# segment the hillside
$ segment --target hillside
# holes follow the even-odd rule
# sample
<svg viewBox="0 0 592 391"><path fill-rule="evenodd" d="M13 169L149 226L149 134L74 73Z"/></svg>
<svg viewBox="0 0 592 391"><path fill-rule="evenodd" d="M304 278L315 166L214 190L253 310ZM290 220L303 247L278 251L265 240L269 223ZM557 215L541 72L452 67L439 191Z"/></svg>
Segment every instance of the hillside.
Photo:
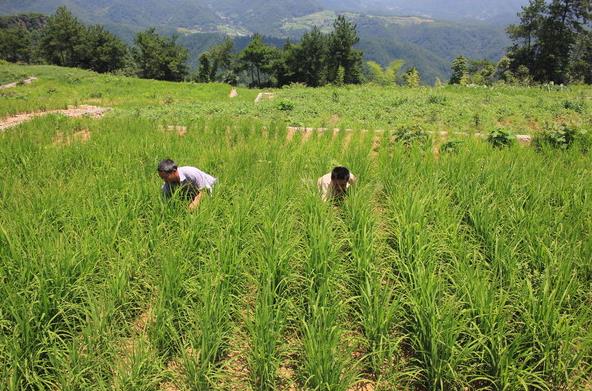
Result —
<svg viewBox="0 0 592 391"><path fill-rule="evenodd" d="M517 13L523 5L527 4L529 0L499 0L495 1L485 0L445 0L417 0L413 1L399 0L319 0L322 6L326 8L341 11L362 11L372 13L384 13L398 15L415 15L450 20L478 20L499 22L503 20L507 22L515 20Z"/></svg>
<svg viewBox="0 0 592 391"><path fill-rule="evenodd" d="M26 1L8 0L0 3L0 14L12 14L26 12L52 13L58 5L66 5L85 22L102 24L128 42L133 41L134 33L150 26L156 26L160 32L167 34L179 33L183 44L190 49L192 56L191 63L195 64L198 56L214 42L220 42L224 36L245 37L257 32L270 37L270 41L281 43L280 39L289 38L296 39L316 25L327 31L338 13L327 8L340 8L337 3L326 2L320 3L313 0L250 1L247 5L237 0L173 0L165 4L158 0L30 0ZM355 8L358 12L348 12L347 16L357 24L361 40L358 47L364 52L367 60L373 60L385 65L394 59L403 58L409 67L414 66L420 70L426 82L431 83L437 78L448 79L451 60L459 55L480 59L498 60L510 43L502 26L494 26L474 21L466 22L447 22L429 17L392 15L395 11L378 2L366 2ZM416 4L427 9L435 9L433 2L425 1ZM453 1L450 6L452 11L463 5ZM374 6L378 14L367 14ZM238 39L237 46L241 47L242 39ZM466 6L468 11L477 8ZM341 8L349 7L345 2Z"/></svg>

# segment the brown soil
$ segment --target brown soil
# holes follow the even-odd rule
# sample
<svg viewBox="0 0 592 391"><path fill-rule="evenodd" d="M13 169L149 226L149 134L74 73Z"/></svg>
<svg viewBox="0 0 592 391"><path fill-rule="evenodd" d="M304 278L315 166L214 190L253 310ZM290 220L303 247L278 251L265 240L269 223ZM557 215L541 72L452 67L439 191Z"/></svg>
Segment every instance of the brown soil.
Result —
<svg viewBox="0 0 592 391"><path fill-rule="evenodd" d="M80 117L87 116L93 118L101 118L104 114L110 110L110 108L105 108L93 106L82 105L77 107L70 107L67 109L42 111L18 114L14 116L1 119L0 122L0 131L3 131L9 128L17 126L34 118L50 114L60 114L69 117Z"/></svg>
<svg viewBox="0 0 592 391"><path fill-rule="evenodd" d="M160 129L166 132L176 132L178 136L182 137L186 135L187 133L187 128L186 126L176 125L167 125L163 127Z"/></svg>
<svg viewBox="0 0 592 391"><path fill-rule="evenodd" d="M350 388L349 391L374 391L375 389L374 383L373 383L369 381L362 381Z"/></svg>
<svg viewBox="0 0 592 391"><path fill-rule="evenodd" d="M263 100L270 100L274 98L274 94L272 93L259 93L256 98L255 101L255 103L257 103Z"/></svg>
<svg viewBox="0 0 592 391"><path fill-rule="evenodd" d="M83 129L76 132L71 136L65 137L63 132L58 132L54 137L53 141L53 145L58 146L68 146L75 142L84 143L88 142L91 137L91 132L87 129Z"/></svg>
<svg viewBox="0 0 592 391"><path fill-rule="evenodd" d="M332 127L334 127L338 124L341 119L338 114L333 114L330 119L329 121L329 125Z"/></svg>

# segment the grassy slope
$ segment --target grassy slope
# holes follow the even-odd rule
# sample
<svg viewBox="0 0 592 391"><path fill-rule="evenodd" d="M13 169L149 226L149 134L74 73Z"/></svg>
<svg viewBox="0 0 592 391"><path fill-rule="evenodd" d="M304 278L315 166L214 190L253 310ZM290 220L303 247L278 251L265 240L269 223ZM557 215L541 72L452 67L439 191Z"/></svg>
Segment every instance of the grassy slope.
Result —
<svg viewBox="0 0 592 391"><path fill-rule="evenodd" d="M255 118L280 121L289 125L313 127L338 127L362 129L395 129L402 126L419 126L432 131L451 131L486 132L499 128L522 134L535 132L547 124L564 123L587 126L592 120L592 90L588 87L574 87L551 91L542 88L498 87L491 89L448 86L439 88L410 89L397 87L387 88L368 85L339 88L329 87L316 89L300 87L287 88L273 91L277 98L256 105L252 103L259 91L239 88L239 98L228 99L230 87L222 84L171 83L95 74L91 72L47 66L28 66L0 65L0 80L6 81L17 76L36 75L41 79L30 86L22 86L15 89L2 91L3 102L0 108L0 116L41 109L63 108L69 105L88 104L112 107L119 111L155 120L180 122L200 118L225 115L235 118ZM566 100L579 104L580 112L565 108ZM293 103L293 109L282 111L278 105L282 101Z"/></svg>

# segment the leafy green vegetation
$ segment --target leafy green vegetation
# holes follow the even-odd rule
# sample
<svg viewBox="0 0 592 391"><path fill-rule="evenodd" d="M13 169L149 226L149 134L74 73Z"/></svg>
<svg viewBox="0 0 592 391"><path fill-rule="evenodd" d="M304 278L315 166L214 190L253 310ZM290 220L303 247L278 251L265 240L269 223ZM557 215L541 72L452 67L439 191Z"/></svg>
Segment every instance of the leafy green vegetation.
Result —
<svg viewBox="0 0 592 391"><path fill-rule="evenodd" d="M273 91L275 99L253 103L258 90L238 89L238 97L228 98L229 85L157 82L47 66L0 65L0 75L31 74L40 80L2 92L0 115L87 103L114 107L102 120L46 115L0 133L0 297L0 375L6 389L288 389L349 390L357 384L372 383L376 389L586 389L592 363L592 308L590 300L592 204L591 155L584 149L493 148L478 137L447 145L451 153L433 154L432 142L440 137L427 131L485 130L501 121L518 132L531 121L558 123L566 121L583 130L590 122L588 86L553 90L514 87L474 88L455 86L416 89L372 86L309 88L298 86ZM203 169L220 179L213 194L192 214L182 199L163 200L155 165L165 156ZM316 179L336 165L347 165L359 180L340 207L322 202L316 191ZM354 129L350 132L293 132L285 127L294 122ZM581 111L566 108L565 101L584 102ZM184 134L168 130L170 125L187 127ZM83 130L87 138L75 138Z"/></svg>

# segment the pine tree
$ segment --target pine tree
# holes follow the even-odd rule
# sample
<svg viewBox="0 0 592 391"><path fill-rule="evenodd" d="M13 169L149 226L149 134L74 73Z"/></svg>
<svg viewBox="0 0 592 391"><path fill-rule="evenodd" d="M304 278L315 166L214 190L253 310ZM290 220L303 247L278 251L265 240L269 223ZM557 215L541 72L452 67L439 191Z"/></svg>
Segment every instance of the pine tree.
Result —
<svg viewBox="0 0 592 391"><path fill-rule="evenodd" d="M570 81L570 77L574 68L573 61L578 62L581 52L578 52L578 43L583 42L582 37L590 33L592 12L592 7L589 0L553 0L548 4L543 0L531 0L529 4L523 8L520 14L520 24L510 26L507 31L514 44L508 54L512 63L512 71L516 72L520 66L527 68L535 81L544 82L566 83ZM581 62L577 72L585 74L592 66L587 66Z"/></svg>
<svg viewBox="0 0 592 391"><path fill-rule="evenodd" d="M210 61L207 53L203 53L199 58L199 65L197 79L198 82L206 83L210 81L210 76L211 72Z"/></svg>
<svg viewBox="0 0 592 391"><path fill-rule="evenodd" d="M80 47L80 59L79 66L102 73L114 71L123 67L128 48L119 38L107 31L101 25L96 25L84 29L83 35L84 40Z"/></svg>
<svg viewBox="0 0 592 391"><path fill-rule="evenodd" d="M271 68L272 60L275 54L275 52L273 48L264 44L261 34L254 34L248 46L240 53L239 58L243 65L243 69L247 70L250 75L252 84L258 87L262 86L262 75L271 73Z"/></svg>
<svg viewBox="0 0 592 391"><path fill-rule="evenodd" d="M70 12L66 7L59 7L54 15L49 18L46 26L43 30L40 45L42 55L49 63L61 66L79 66L82 59L82 45L84 41L84 26Z"/></svg>
<svg viewBox="0 0 592 391"><path fill-rule="evenodd" d="M312 87L323 86L327 81L327 39L321 32L319 28L315 26L311 31L303 35L299 48L296 52L296 59L297 67L296 77L298 81L301 81Z"/></svg>
<svg viewBox="0 0 592 391"><path fill-rule="evenodd" d="M466 84L467 79L468 75L468 68L467 59L463 56L459 56L453 60L452 65L452 75L450 79L449 84Z"/></svg>
<svg viewBox="0 0 592 391"><path fill-rule="evenodd" d="M328 72L328 82L334 82L337 75L337 71L341 65L344 69L344 83L349 84L361 83L362 77L362 53L352 47L359 42L357 30L357 26L348 20L343 15L339 15L335 21L333 27L333 32L329 35L328 53L329 51Z"/></svg>
<svg viewBox="0 0 592 391"><path fill-rule="evenodd" d="M186 63L188 56L188 50L176 44L176 36L169 38L163 37L156 33L155 29L151 28L143 32L138 33L135 40L134 56L139 69L139 76L144 78L173 81L182 81L187 74L187 67Z"/></svg>

